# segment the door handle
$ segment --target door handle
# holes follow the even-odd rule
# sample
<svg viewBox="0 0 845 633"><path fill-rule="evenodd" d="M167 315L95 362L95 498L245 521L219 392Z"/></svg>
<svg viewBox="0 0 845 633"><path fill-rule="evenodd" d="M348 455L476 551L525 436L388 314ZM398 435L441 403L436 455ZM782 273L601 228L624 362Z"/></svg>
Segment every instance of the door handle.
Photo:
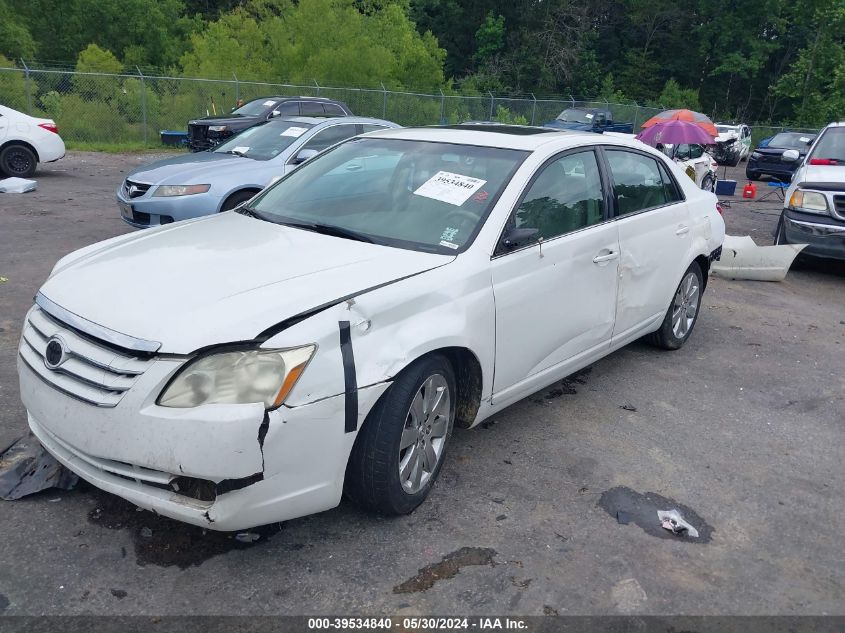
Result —
<svg viewBox="0 0 845 633"><path fill-rule="evenodd" d="M674 232L678 236L683 236L689 233L690 228L686 225L680 225L676 231Z"/></svg>
<svg viewBox="0 0 845 633"><path fill-rule="evenodd" d="M618 258L618 253L612 251L606 253L595 256L592 261L597 264L607 262Z"/></svg>

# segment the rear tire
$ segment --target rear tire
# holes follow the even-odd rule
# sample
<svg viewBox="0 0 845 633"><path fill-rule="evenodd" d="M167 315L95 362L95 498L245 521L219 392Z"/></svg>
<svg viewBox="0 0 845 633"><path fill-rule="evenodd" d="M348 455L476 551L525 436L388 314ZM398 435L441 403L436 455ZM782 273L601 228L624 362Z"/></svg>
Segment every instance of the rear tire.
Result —
<svg viewBox="0 0 845 633"><path fill-rule="evenodd" d="M26 146L18 144L13 144L4 148L0 154L0 171L11 177L29 178L35 174L38 161L34 152Z"/></svg>
<svg viewBox="0 0 845 633"><path fill-rule="evenodd" d="M457 396L454 372L447 358L439 354L432 354L417 361L401 372L370 412L356 439L347 465L344 486L345 495L361 507L388 515L408 514L422 503L430 492L442 466L454 421Z"/></svg>
<svg viewBox="0 0 845 633"><path fill-rule="evenodd" d="M232 194L226 199L221 207L220 212L228 211L245 202L255 196L258 193L254 191L239 191Z"/></svg>
<svg viewBox="0 0 845 633"><path fill-rule="evenodd" d="M713 192L715 190L715 186L716 180L711 173L707 173L704 177L702 181L701 189L707 191Z"/></svg>
<svg viewBox="0 0 845 633"><path fill-rule="evenodd" d="M684 274L680 283L673 297L660 328L655 332L649 335L648 340L652 344L667 350L676 350L683 346L691 334L700 313L701 299L703 288L703 275L698 262L693 262Z"/></svg>

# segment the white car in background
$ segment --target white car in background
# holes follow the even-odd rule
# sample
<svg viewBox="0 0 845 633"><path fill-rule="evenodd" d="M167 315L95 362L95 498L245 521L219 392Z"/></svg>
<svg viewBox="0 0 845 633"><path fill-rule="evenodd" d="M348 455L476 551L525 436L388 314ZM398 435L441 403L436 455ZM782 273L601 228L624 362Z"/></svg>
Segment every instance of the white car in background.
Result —
<svg viewBox="0 0 845 633"><path fill-rule="evenodd" d="M0 173L12 177L28 178L34 175L38 163L52 162L65 157L65 145L58 133L58 127L52 119L36 118L4 106L0 105Z"/></svg>
<svg viewBox="0 0 845 633"><path fill-rule="evenodd" d="M593 133L490 124L378 131L340 143L302 164L236 210L120 236L69 254L57 263L26 317L18 357L21 394L31 429L49 452L84 479L145 509L213 530L232 530L286 520L336 507L343 493L363 507L386 514L410 513L431 492L448 448L453 427L471 427L516 402L644 336L664 349L678 349L688 340L698 316L711 262L720 254L725 229L715 196L696 187L670 159L639 142Z"/></svg>
<svg viewBox="0 0 845 633"><path fill-rule="evenodd" d="M724 123L716 123L717 133L715 155L717 162L722 165L737 166L740 161L747 160L751 152L751 131L749 125L741 124L736 125Z"/></svg>

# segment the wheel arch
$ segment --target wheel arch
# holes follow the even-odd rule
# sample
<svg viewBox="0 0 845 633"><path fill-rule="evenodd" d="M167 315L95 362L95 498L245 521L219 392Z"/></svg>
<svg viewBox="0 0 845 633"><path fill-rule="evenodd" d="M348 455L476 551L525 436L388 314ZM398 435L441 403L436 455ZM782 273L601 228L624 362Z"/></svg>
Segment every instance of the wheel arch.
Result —
<svg viewBox="0 0 845 633"><path fill-rule="evenodd" d="M258 185L247 185L245 186L240 186L227 192L220 198L220 202L217 209L217 213L221 211L227 201L233 196L241 193L248 192L252 193L254 195L260 192L263 188Z"/></svg>
<svg viewBox="0 0 845 633"><path fill-rule="evenodd" d="M41 161L40 155L34 145L24 140L15 138L4 141L0 146L0 152L1 152L10 146L19 145L23 146L27 148L35 154L37 162L40 163Z"/></svg>

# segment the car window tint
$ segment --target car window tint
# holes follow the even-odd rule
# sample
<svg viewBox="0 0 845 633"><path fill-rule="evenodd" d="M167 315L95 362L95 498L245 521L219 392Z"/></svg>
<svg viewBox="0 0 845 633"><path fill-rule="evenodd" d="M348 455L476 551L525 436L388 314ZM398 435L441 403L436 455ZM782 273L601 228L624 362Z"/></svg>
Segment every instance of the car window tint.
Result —
<svg viewBox="0 0 845 633"><path fill-rule="evenodd" d="M319 152L341 141L355 136L357 132L355 124L342 124L328 127L316 133L301 149L308 149L315 150Z"/></svg>
<svg viewBox="0 0 845 633"><path fill-rule="evenodd" d="M386 126L371 124L364 124L362 127L362 133L372 132L374 131L386 129Z"/></svg>
<svg viewBox="0 0 845 633"><path fill-rule="evenodd" d="M300 103L300 108L302 116L325 116L325 111L322 103L316 102L305 101Z"/></svg>
<svg viewBox="0 0 845 633"><path fill-rule="evenodd" d="M513 218L516 228L538 229L538 237L549 239L601 222L603 218L603 195L600 174L595 154L592 150L567 155L545 166L532 184L516 211Z"/></svg>
<svg viewBox="0 0 845 633"><path fill-rule="evenodd" d="M614 196L616 200L617 215L625 215L669 203L663 181L656 159L641 154L620 150L610 150L606 153L614 183Z"/></svg>
<svg viewBox="0 0 845 633"><path fill-rule="evenodd" d="M300 114L299 109L299 102L289 101L280 104L276 107L274 111L278 111L282 116L297 116Z"/></svg>
<svg viewBox="0 0 845 633"><path fill-rule="evenodd" d="M337 105L333 104L323 104L326 114L332 116L345 116L346 114L342 108Z"/></svg>

